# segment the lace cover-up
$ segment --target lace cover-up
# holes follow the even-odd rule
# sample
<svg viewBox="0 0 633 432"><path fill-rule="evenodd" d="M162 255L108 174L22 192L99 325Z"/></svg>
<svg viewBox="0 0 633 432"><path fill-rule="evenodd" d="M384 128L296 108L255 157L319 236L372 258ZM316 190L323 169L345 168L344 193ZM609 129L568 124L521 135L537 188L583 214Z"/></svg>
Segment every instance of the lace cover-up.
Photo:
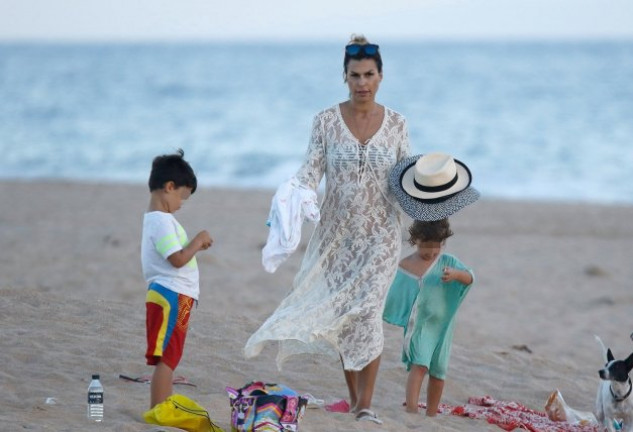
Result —
<svg viewBox="0 0 633 432"><path fill-rule="evenodd" d="M326 176L326 189L321 208L321 219L311 238L292 289L275 311L249 339L245 348L245 356L251 357L260 353L266 341L279 340L278 367L290 356L298 354L323 354L342 359L344 370L360 370L381 354L383 347L382 311L386 294L395 274L400 257L401 243L400 208L388 189L388 179L391 168L410 153L407 125L404 117L386 107L382 124L373 137L363 144L354 137L344 122L338 104L315 115L311 137L304 163L295 176L303 184L316 190L323 176Z"/></svg>

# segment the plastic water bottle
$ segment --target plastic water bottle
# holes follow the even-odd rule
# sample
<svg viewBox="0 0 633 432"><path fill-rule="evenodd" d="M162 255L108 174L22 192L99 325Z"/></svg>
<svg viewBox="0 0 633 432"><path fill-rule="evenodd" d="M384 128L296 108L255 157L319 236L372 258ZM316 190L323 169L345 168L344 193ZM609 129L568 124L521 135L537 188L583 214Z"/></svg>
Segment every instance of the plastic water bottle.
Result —
<svg viewBox="0 0 633 432"><path fill-rule="evenodd" d="M99 378L101 377L97 374L93 374L92 379L88 388L88 406L87 415L88 419L95 422L99 422L103 421L104 409L104 390Z"/></svg>

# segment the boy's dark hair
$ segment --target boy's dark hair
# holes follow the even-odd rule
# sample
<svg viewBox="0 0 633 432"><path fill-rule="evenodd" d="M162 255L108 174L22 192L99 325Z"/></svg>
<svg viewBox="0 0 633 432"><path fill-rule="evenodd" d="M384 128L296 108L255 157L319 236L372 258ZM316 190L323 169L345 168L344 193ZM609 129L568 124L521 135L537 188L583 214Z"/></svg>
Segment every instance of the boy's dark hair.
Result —
<svg viewBox="0 0 633 432"><path fill-rule="evenodd" d="M167 182L172 181L177 188L184 186L190 188L193 195L197 187L197 179L191 166L183 159L184 153L183 149L178 149L176 154L163 155L155 157L152 163L152 167L148 183L150 192L163 188Z"/></svg>
<svg viewBox="0 0 633 432"><path fill-rule="evenodd" d="M418 240L426 242L442 242L453 235L447 218L436 221L423 221L415 220L408 230L410 237L408 241L412 246L415 245Z"/></svg>

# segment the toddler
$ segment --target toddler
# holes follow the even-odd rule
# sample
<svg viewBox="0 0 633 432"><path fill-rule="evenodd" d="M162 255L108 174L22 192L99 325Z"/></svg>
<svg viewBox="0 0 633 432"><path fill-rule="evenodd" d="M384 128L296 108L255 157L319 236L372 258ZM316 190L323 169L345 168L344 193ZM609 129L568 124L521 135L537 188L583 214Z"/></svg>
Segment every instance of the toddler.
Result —
<svg viewBox="0 0 633 432"><path fill-rule="evenodd" d="M406 387L406 411L414 413L418 412L418 401L424 377L428 373L426 416L436 415L443 390L449 360L455 316L460 305L474 280L473 272L462 264L456 257L442 252L446 239L452 235L448 218L435 221L414 221L409 230L409 243L417 248L415 252L401 260L394 280L387 296L383 317L385 321L405 328L402 358L409 372Z"/></svg>

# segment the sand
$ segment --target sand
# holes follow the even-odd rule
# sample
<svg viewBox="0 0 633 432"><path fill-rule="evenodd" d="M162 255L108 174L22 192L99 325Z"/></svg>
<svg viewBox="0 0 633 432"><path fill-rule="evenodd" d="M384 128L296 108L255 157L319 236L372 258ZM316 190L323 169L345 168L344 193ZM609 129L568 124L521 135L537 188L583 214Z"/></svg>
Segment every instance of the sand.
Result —
<svg viewBox="0 0 633 432"><path fill-rule="evenodd" d="M120 380L118 375L141 376L153 372L145 363L144 284L140 269L139 246L142 216L149 198L143 185L0 181L0 245L0 430L66 431L91 430L122 431L156 431L169 429L144 424L141 416L149 401L149 385ZM542 411L549 393L558 388L571 408L592 411L599 379L597 372L604 360L593 334L599 335L619 359L633 351L631 339L633 207L625 206L497 201L483 199L452 218L455 236L448 240L447 250L475 269L477 279L459 313L443 402L460 406L470 397L488 395L500 400L513 400ZM339 361L323 358L300 358L290 361L281 373L275 368L275 346L269 345L257 359L245 360L241 353L246 339L275 308L289 288L312 227L306 225L300 249L273 274L266 273L261 266L261 251L267 236L265 221L273 191L204 188L196 192L177 216L190 235L207 228L215 240L213 248L198 255L201 275L201 300L193 315L184 358L176 372L198 386L175 386L175 390L196 399L225 430L230 430L226 386L238 387L252 380L282 383L330 402L347 396ZM333 414L320 409L307 410L300 431L424 430L461 431L501 431L484 421L452 416L427 417L403 412L405 371L400 362L401 329L385 324L386 341L373 407L384 421L384 426L355 422L351 414ZM86 391L92 373L100 373L105 390L105 422L95 426L86 420ZM403 253L413 252L405 243Z"/></svg>

